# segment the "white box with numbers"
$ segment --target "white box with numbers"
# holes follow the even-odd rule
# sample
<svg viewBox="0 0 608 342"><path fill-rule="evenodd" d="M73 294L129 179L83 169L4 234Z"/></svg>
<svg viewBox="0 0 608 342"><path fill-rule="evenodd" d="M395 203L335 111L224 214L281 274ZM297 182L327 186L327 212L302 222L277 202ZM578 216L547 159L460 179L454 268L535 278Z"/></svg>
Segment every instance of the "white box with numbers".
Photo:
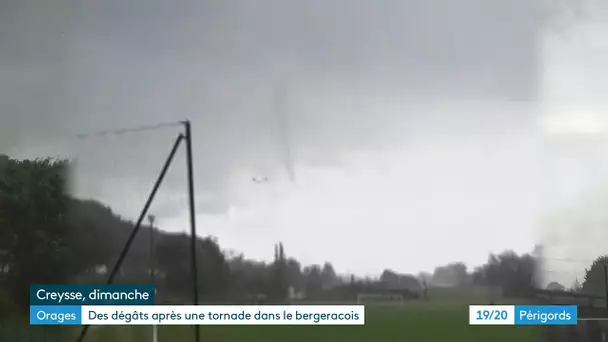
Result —
<svg viewBox="0 0 608 342"><path fill-rule="evenodd" d="M469 325L515 325L515 307L512 305L469 305Z"/></svg>

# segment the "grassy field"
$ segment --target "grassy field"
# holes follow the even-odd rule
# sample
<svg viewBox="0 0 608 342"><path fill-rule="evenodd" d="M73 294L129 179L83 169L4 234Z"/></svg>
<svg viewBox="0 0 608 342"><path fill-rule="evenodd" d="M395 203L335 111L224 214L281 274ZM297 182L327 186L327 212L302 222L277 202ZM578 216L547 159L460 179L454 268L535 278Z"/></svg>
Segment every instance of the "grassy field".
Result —
<svg viewBox="0 0 608 342"><path fill-rule="evenodd" d="M410 302L401 307L389 306L366 307L366 326L201 326L202 341L215 342L294 342L379 341L437 342L441 341L486 342L498 342L503 341L516 342L541 341L542 330L537 327L489 326L468 326L468 304L444 302ZM118 326L116 327L98 327L91 332L87 342L125 341L134 342L151 341L151 327L132 327ZM192 341L193 328L182 326L159 326L159 342L170 342Z"/></svg>

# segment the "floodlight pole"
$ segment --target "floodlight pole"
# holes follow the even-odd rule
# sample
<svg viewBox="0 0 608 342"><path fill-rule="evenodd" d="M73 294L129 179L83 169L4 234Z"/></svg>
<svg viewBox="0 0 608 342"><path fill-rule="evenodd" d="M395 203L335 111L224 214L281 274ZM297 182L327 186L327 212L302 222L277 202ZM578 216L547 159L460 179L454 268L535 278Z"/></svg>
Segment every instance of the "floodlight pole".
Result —
<svg viewBox="0 0 608 342"><path fill-rule="evenodd" d="M196 250L197 239L196 224L196 214L195 207L194 186L193 161L191 125L189 120L183 121L184 127L184 134L186 142L186 157L187 169L188 187L189 207L191 238L191 269L193 285L193 305L199 305L198 280L197 259ZM200 329L199 325L194 325L194 342L200 342Z"/></svg>
<svg viewBox="0 0 608 342"><path fill-rule="evenodd" d="M155 247L154 230L155 216L153 215L148 215L148 219L150 227L149 236L149 243L150 271L150 278L153 285L155 285L156 262L155 259Z"/></svg>

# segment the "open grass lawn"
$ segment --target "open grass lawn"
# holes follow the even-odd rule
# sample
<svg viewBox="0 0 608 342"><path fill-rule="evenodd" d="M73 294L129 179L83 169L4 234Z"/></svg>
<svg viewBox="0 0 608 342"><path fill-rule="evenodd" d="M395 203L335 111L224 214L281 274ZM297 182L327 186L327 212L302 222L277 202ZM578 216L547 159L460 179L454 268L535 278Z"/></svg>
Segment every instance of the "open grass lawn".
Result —
<svg viewBox="0 0 608 342"><path fill-rule="evenodd" d="M201 326L202 341L211 342L333 342L341 341L358 342L380 342L389 341L428 342L458 341L469 342L499 342L503 341L516 342L542 341L542 331L539 327L491 326L468 326L468 304L443 302L410 302L401 307L391 306L367 306L366 311L366 326ZM86 342L136 342L151 341L151 327L139 327L118 326L114 327L97 327L90 332ZM159 342L186 342L193 340L193 328L189 326L159 326Z"/></svg>

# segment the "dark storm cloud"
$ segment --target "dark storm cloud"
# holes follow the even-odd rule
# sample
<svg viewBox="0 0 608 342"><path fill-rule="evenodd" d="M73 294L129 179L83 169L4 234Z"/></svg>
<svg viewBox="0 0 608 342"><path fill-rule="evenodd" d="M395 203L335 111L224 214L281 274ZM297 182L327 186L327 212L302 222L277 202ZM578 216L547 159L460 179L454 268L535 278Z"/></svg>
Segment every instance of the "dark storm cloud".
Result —
<svg viewBox="0 0 608 342"><path fill-rule="evenodd" d="M428 0L390 1L198 1L50 1L9 1L10 12L3 12L0 69L2 95L0 147L16 145L12 153L47 147L77 132L191 118L194 124L198 191L225 200L200 206L217 213L231 201L223 192L233 171L245 168L285 169L285 164L338 160L342 152L363 149L372 150L390 144L405 133L422 140L426 135L446 141L458 135L494 132L529 125L526 115L495 110L488 104L481 113L466 103L534 102L537 98L537 36L538 12L534 1ZM116 177L145 194L176 132L165 131L110 143L70 142L79 152L82 177L97 180L91 195L116 185ZM181 192L179 166L169 185ZM288 127L281 127L280 118L288 122ZM283 99L276 99L283 87Z"/></svg>

